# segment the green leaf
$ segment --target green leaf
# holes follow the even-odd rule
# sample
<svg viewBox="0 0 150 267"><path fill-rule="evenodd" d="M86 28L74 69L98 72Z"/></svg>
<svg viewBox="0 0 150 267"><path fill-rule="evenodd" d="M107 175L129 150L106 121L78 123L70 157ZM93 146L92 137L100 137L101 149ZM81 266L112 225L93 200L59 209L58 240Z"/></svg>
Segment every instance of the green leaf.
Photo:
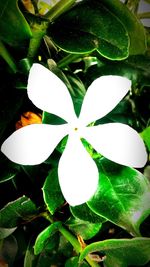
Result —
<svg viewBox="0 0 150 267"><path fill-rule="evenodd" d="M119 226L125 229L133 235L139 235L139 226L150 213L150 185L148 180L137 170L114 163L104 158L99 161L99 185L97 190L95 194L87 203L90 208L96 213Z"/></svg>
<svg viewBox="0 0 150 267"><path fill-rule="evenodd" d="M150 238L145 238L140 237L142 238L124 239L118 239L106 240L98 242L93 243L89 245L85 248L81 254L80 259L81 262L89 253L97 252L101 252L101 253L106 255L106 259L104 261L106 267L113 267L111 266L120 267L125 267L133 265L136 266L142 266L147 263L150 259Z"/></svg>
<svg viewBox="0 0 150 267"><path fill-rule="evenodd" d="M33 215L37 214L37 210L35 205L30 199L25 196L23 196L17 199L17 200L10 202L0 210L0 227L8 228L12 228L17 226L22 220L26 220L33 216Z"/></svg>
<svg viewBox="0 0 150 267"><path fill-rule="evenodd" d="M72 214L74 217L79 219L85 221L92 223L101 223L106 221L105 218L102 217L96 214L88 207L86 203L84 203L84 204L72 207L70 207L70 210Z"/></svg>
<svg viewBox="0 0 150 267"><path fill-rule="evenodd" d="M149 152L150 152L150 126L146 128L146 130L145 128L141 134L141 136L143 139L147 147Z"/></svg>
<svg viewBox="0 0 150 267"><path fill-rule="evenodd" d="M0 30L1 34L0 39L13 46L20 46L22 42L26 40L31 37L32 34L29 26L23 15L20 10L17 3L17 0L8 0L4 1L0 1Z"/></svg>
<svg viewBox="0 0 150 267"><path fill-rule="evenodd" d="M44 111L42 115L42 123L56 125L58 125L66 123L63 119L53 114L51 114L47 112Z"/></svg>
<svg viewBox="0 0 150 267"><path fill-rule="evenodd" d="M46 248L47 244L50 250L50 246L52 250L54 248L57 242L57 236L55 234L58 230L61 225L61 222L55 222L49 226L40 233L36 239L34 247L34 251L35 255L37 255L43 251Z"/></svg>
<svg viewBox="0 0 150 267"><path fill-rule="evenodd" d="M46 204L48 209L52 215L55 213L56 209L60 207L64 202L64 198L61 191L59 184L58 178L57 169L53 169L49 174L46 179L42 191L43 189L43 194L44 200Z"/></svg>
<svg viewBox="0 0 150 267"><path fill-rule="evenodd" d="M71 219L67 220L66 224L72 232L76 234L77 235L79 235L85 240L91 239L93 237L100 231L102 224L98 223L92 223L86 222L82 220L75 218L69 218Z"/></svg>
<svg viewBox="0 0 150 267"><path fill-rule="evenodd" d="M127 31L130 38L130 42L129 53L131 55L145 54L144 53L146 50L146 37L145 30L141 22L137 18L126 6L126 5L121 2L122 1L117 0L111 1L113 0L101 0L102 4L107 8L115 15L116 15L123 24Z"/></svg>
<svg viewBox="0 0 150 267"><path fill-rule="evenodd" d="M94 1L86 0L79 3L74 7L70 10L64 14L51 26L50 31L52 37L55 43L64 50L73 53L88 53L96 50L103 56L110 59L116 60L125 59L128 55L128 51L129 41L128 34L124 26L116 16L99 1ZM84 15L82 14L84 9Z"/></svg>
<svg viewBox="0 0 150 267"><path fill-rule="evenodd" d="M4 228L0 227L0 240L5 238L12 234L16 229L16 227L12 228Z"/></svg>
<svg viewBox="0 0 150 267"><path fill-rule="evenodd" d="M83 267L88 267L89 265L85 262L80 263L80 266L79 263L79 258L77 257L71 257L73 258L68 259L65 264L65 267L80 267L78 266Z"/></svg>

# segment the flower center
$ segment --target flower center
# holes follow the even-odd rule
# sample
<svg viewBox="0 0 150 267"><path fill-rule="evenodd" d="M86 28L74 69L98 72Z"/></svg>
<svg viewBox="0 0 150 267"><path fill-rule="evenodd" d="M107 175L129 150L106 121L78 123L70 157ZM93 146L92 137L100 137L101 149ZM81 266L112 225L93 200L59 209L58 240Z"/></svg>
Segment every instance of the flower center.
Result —
<svg viewBox="0 0 150 267"><path fill-rule="evenodd" d="M78 131L78 128L76 127L75 126L74 131Z"/></svg>

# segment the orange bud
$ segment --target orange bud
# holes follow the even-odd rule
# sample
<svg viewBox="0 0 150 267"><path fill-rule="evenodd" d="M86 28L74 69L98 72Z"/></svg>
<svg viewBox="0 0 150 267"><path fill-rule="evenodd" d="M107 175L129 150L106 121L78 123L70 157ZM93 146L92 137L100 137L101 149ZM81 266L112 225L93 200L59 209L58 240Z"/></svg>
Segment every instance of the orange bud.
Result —
<svg viewBox="0 0 150 267"><path fill-rule="evenodd" d="M34 14L35 14L34 6L33 5L31 0L22 0L22 2L25 8L29 13Z"/></svg>
<svg viewBox="0 0 150 267"><path fill-rule="evenodd" d="M21 120L19 120L16 124L16 129L22 128L23 127L27 125L34 124L41 124L42 122L42 115L40 114L36 114L32 112L28 111L28 112L23 113L23 115L21 115Z"/></svg>
<svg viewBox="0 0 150 267"><path fill-rule="evenodd" d="M0 267L8 267L8 264L2 259L0 259Z"/></svg>

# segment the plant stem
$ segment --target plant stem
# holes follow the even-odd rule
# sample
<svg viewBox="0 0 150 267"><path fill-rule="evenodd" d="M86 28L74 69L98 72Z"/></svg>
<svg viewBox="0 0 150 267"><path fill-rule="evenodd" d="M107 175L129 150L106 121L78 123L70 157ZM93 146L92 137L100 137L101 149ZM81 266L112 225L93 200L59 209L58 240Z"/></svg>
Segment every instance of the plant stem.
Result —
<svg viewBox="0 0 150 267"><path fill-rule="evenodd" d="M36 23L32 25L31 26L33 36L32 37L30 40L29 46L28 53L27 57L30 58L34 58L36 55L40 46L41 42L43 38L46 33L48 25L48 22L44 22L40 24L38 24Z"/></svg>
<svg viewBox="0 0 150 267"><path fill-rule="evenodd" d="M82 248L80 244L76 238L65 228L62 225L59 229L59 230L64 237L71 243L78 255L80 252L81 254ZM87 262L88 262L91 267L99 267L99 265L88 256L85 257L85 258Z"/></svg>
<svg viewBox="0 0 150 267"><path fill-rule="evenodd" d="M65 237L67 241L69 241L75 250L77 254L81 253L82 252L82 248L76 237L71 233L63 226L61 224L61 227L59 227L59 232ZM85 258L87 262L88 262L91 267L99 267L99 264L91 259L89 256L86 256ZM52 218L52 217L49 213L45 212L40 214L42 215L41 216L48 220L49 221L51 222L49 223L53 223L54 221Z"/></svg>
<svg viewBox="0 0 150 267"><path fill-rule="evenodd" d="M135 14L137 14L137 12L140 0L129 0L125 1L125 3L130 10Z"/></svg>
<svg viewBox="0 0 150 267"><path fill-rule="evenodd" d="M0 54L2 57L7 63L12 70L14 74L15 73L17 72L17 67L15 63L13 58L12 57L9 53L8 51L2 42L1 40L0 43Z"/></svg>
<svg viewBox="0 0 150 267"><path fill-rule="evenodd" d="M138 19L150 18L150 12L145 12L137 14Z"/></svg>
<svg viewBox="0 0 150 267"><path fill-rule="evenodd" d="M79 253L83 250L82 249L78 241L67 229L62 226L59 228L59 230L64 237L71 243L77 253Z"/></svg>
<svg viewBox="0 0 150 267"><path fill-rule="evenodd" d="M51 21L52 21L62 14L63 13L67 11L76 1L77 0L61 0L47 12L44 17Z"/></svg>
<svg viewBox="0 0 150 267"><path fill-rule="evenodd" d="M81 58L81 55L79 54L70 54L68 55L62 59L57 63L57 66L60 68L64 68L65 67L70 63L77 59Z"/></svg>

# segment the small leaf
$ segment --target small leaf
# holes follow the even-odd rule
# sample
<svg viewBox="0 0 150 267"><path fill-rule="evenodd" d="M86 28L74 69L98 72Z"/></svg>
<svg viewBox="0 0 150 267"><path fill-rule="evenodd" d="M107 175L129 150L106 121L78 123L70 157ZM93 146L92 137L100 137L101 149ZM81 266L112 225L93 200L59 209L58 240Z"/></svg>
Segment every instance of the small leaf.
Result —
<svg viewBox="0 0 150 267"><path fill-rule="evenodd" d="M55 222L49 226L40 233L36 239L34 247L34 251L35 255L37 255L43 251L46 247L47 245L50 246L51 244L51 248L52 250L55 246L57 240L57 236L55 234L58 230L61 225L61 222Z"/></svg>
<svg viewBox="0 0 150 267"><path fill-rule="evenodd" d="M129 232L134 235L139 234L139 226L150 213L150 185L148 180L138 171L134 169L116 164L104 158L99 161L99 185L97 190L95 194L87 203L90 208L96 213L119 226L125 229Z"/></svg>
<svg viewBox="0 0 150 267"><path fill-rule="evenodd" d="M23 196L14 201L10 202L0 210L0 227L8 228L12 228L17 226L18 225L20 221L28 219L34 215L37 214L37 210L35 205L30 199L25 196Z"/></svg>
<svg viewBox="0 0 150 267"><path fill-rule="evenodd" d="M46 179L42 191L43 189L43 194L44 200L46 204L48 209L52 215L53 215L57 208L59 208L64 202L64 198L61 191L59 184L58 178L57 169L53 169L49 174Z"/></svg>
<svg viewBox="0 0 150 267"><path fill-rule="evenodd" d="M84 204L72 207L70 207L70 210L72 214L74 217L79 219L85 221L92 223L101 223L106 221L105 218L102 217L96 214L88 207L86 203L84 203Z"/></svg>
<svg viewBox="0 0 150 267"><path fill-rule="evenodd" d="M93 1L87 0L79 3L70 10L64 14L51 26L50 31L52 37L55 43L64 50L73 53L87 53L96 50L103 56L110 59L116 60L125 59L128 55L128 51L129 41L128 34L124 26L116 16L99 1ZM83 9L84 11L84 17L83 14Z"/></svg>
<svg viewBox="0 0 150 267"><path fill-rule="evenodd" d="M0 30L1 34L0 39L13 46L20 46L22 42L26 40L31 37L32 34L29 26L23 15L19 9L17 2L19 1L15 0L8 0L6 1L0 1Z"/></svg>
<svg viewBox="0 0 150 267"><path fill-rule="evenodd" d="M70 230L77 235L79 235L85 240L91 239L93 237L100 231L102 224L98 223L92 223L86 222L82 220L73 218L70 218L66 223Z"/></svg>
<svg viewBox="0 0 150 267"><path fill-rule="evenodd" d="M90 252L90 254L94 252L99 252L106 255L106 259L104 261L104 266L109 267L115 266L116 267L125 267L133 265L136 266L142 266L148 262L149 262L150 258L150 238L145 238L140 237L142 238L124 239L118 239L106 240L98 242L93 243L87 246L83 251L80 256L80 261L82 261Z"/></svg>

